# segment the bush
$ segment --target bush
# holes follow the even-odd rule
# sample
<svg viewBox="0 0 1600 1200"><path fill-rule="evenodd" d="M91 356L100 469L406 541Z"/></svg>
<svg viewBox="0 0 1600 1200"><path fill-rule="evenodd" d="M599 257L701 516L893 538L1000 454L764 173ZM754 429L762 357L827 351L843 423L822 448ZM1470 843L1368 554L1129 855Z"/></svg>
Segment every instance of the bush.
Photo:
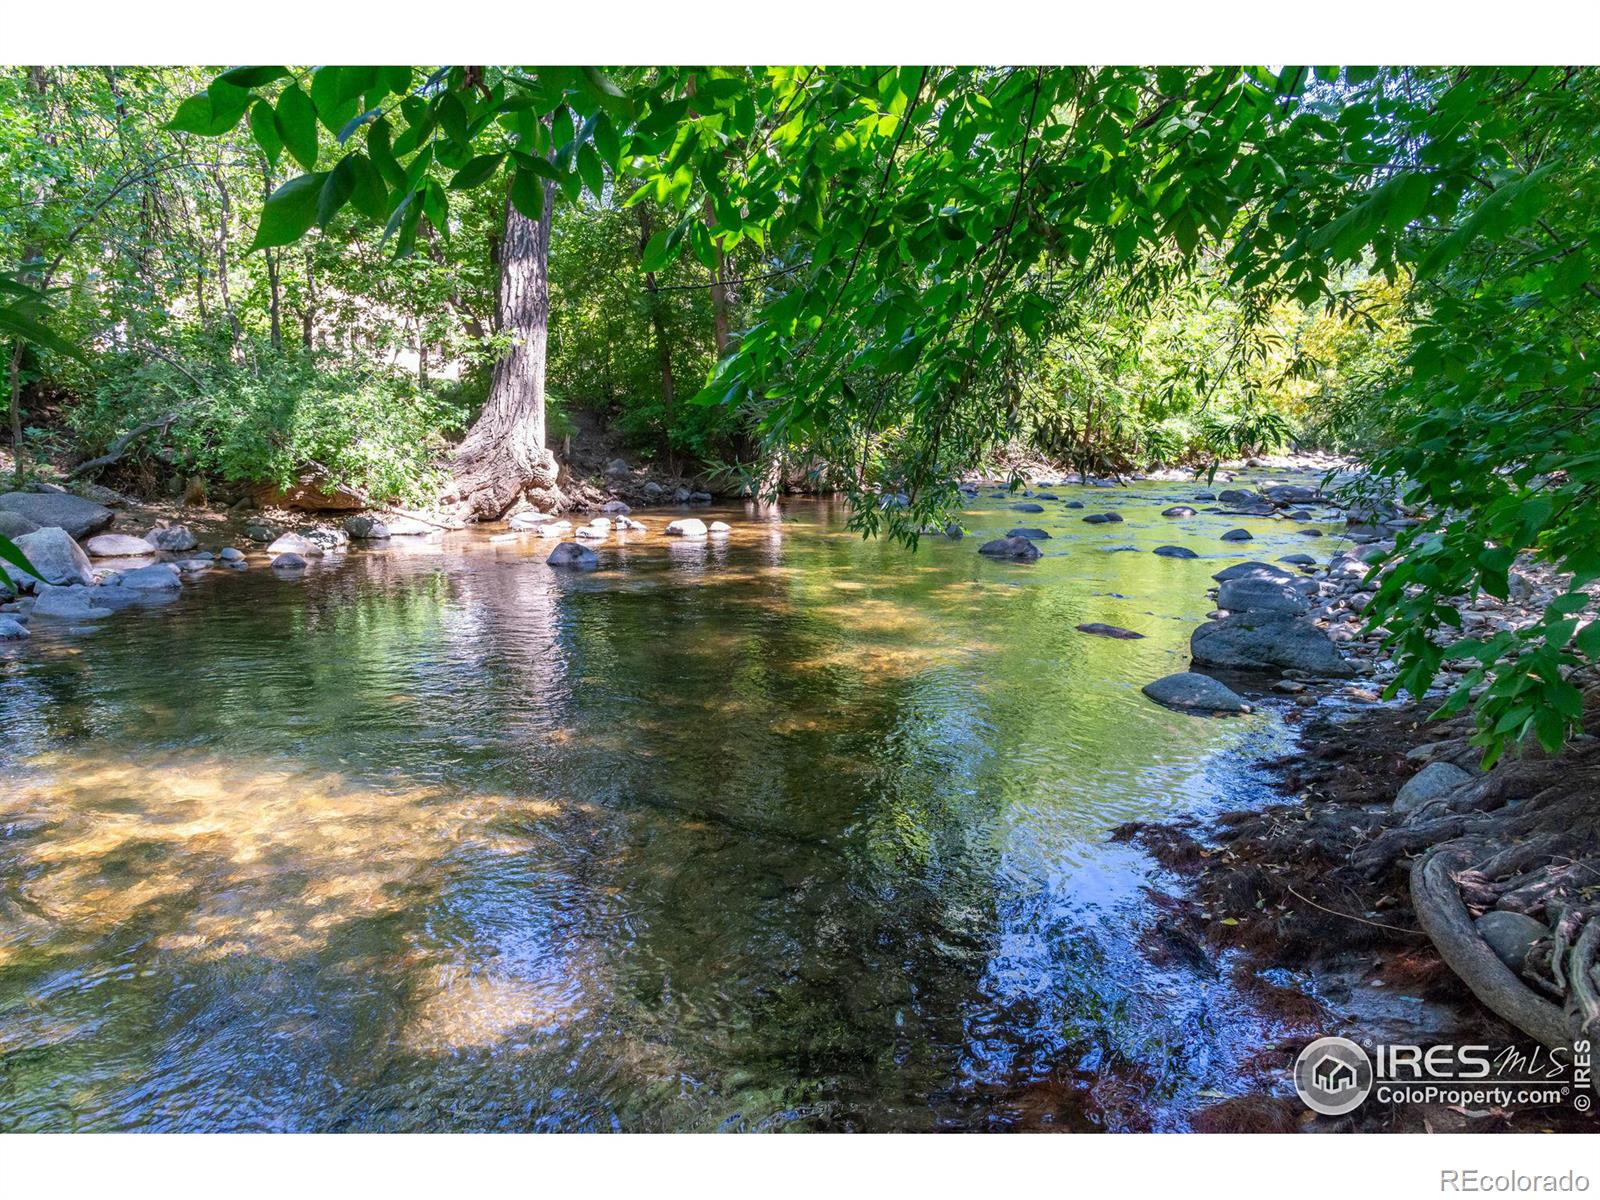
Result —
<svg viewBox="0 0 1600 1200"><path fill-rule="evenodd" d="M274 352L266 344L246 345L249 366L234 365L227 347L197 339L169 349L170 362L133 354L107 355L87 395L68 412L69 423L91 445L102 446L127 429L175 413L166 443L174 468L235 483L289 484L309 463L326 468L335 482L358 488L376 499L422 502L437 490L445 477L436 464L450 434L461 430L467 406L459 388L418 389L410 374L372 366L336 365L298 349Z"/></svg>

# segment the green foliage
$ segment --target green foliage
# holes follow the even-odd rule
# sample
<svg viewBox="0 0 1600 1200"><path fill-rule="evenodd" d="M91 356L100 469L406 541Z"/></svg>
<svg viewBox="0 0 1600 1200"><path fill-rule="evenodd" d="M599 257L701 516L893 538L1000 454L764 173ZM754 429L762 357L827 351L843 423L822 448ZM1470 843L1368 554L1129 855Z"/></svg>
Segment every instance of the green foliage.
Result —
<svg viewBox="0 0 1600 1200"><path fill-rule="evenodd" d="M335 480L357 487L377 500L426 501L442 481L436 464L449 436L460 432L467 410L447 389L419 390L413 377L401 372L323 362L296 350L274 356L269 346L253 346L259 356L253 373L230 369L227 346L196 341L173 348L188 355L187 371L202 378L203 388L165 362L152 363L134 354L107 359L97 388L73 414L74 424L89 444L106 444L126 428L174 415L164 447L171 461L163 464L183 474L209 475L231 481L289 484L309 463L324 467Z"/></svg>

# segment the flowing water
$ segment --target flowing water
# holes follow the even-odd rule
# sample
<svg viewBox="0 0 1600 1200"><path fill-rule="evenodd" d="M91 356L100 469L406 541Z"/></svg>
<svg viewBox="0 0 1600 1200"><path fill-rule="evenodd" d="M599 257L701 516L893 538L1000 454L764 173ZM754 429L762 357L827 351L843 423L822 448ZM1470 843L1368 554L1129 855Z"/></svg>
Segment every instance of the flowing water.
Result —
<svg viewBox="0 0 1600 1200"><path fill-rule="evenodd" d="M1141 684L1187 665L1188 634L1208 609L1209 575L1233 560L1328 548L1287 522L1212 515L1170 522L1157 514L1194 487L1151 483L1124 490L1064 487L1033 516L985 494L965 516L966 540L925 539L916 553L849 534L841 505L797 500L776 512L719 508L734 533L702 544L662 539L663 514L640 513L654 532L602 544L602 571L572 576L544 566L550 543L467 532L331 557L295 581L263 569L212 573L161 608L123 612L96 633L49 629L0 653L0 1130L571 1130L1181 1128L1271 1029L1221 978L1154 963L1142 947L1161 874L1139 850L1106 839L1119 822L1203 812L1260 798L1249 764L1288 740L1271 711L1226 721L1176 714L1143 699ZM976 546L1018 524L1054 532L1031 566L982 559ZM1068 498L1125 513L1122 525L1085 525ZM1094 620L1139 630L1143 641L1107 640L1073 628ZM1217 535L1238 524L1257 531L1241 553ZM1166 541L1200 550L1194 562L1150 554Z"/></svg>

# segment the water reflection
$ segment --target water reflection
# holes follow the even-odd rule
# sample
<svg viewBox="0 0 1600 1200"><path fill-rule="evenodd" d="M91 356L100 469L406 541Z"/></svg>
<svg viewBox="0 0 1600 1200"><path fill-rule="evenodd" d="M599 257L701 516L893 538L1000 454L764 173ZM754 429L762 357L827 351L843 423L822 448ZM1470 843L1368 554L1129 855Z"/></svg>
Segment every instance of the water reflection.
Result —
<svg viewBox="0 0 1600 1200"><path fill-rule="evenodd" d="M735 533L706 543L613 538L594 574L561 576L542 565L549 543L457 535L321 563L296 582L258 571L207 578L163 610L129 612L92 637L50 633L3 652L4 794L0 798L0 1129L623 1129L1180 1127L1202 1090L1226 1083L1251 1016L1216 979L1152 965L1140 951L1152 865L1103 835L1123 820L1238 801L1250 783L1240 764L1282 737L1270 716L1221 723L1166 713L1138 696L1142 682L1180 666L1215 562L1102 550L1180 540L1158 514L1175 492L1154 486L1110 499L1128 518L1105 535L1059 504L1032 520L1055 532L1040 563L1024 567L979 559L974 541L927 540L917 554L855 538L829 503L721 513ZM974 536L995 536L1016 522L1004 502L985 499L964 518ZM1217 536L1239 517L1186 521L1182 541L1234 561ZM1293 529L1257 520L1256 558L1304 548ZM1138 628L1145 641L1107 641L1075 631L1086 620Z"/></svg>

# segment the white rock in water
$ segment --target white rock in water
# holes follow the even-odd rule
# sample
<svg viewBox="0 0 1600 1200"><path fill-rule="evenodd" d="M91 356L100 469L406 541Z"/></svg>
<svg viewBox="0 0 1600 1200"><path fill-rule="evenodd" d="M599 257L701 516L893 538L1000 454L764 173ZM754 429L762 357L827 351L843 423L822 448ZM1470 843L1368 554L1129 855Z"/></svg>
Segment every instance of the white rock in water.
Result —
<svg viewBox="0 0 1600 1200"><path fill-rule="evenodd" d="M709 528L709 533L726 533L730 532L730 526L726 523L718 520L710 523Z"/></svg>
<svg viewBox="0 0 1600 1200"><path fill-rule="evenodd" d="M324 551L318 544L295 533L285 533L267 547L267 552L275 556L296 555L303 557L323 557Z"/></svg>
<svg viewBox="0 0 1600 1200"><path fill-rule="evenodd" d="M106 533L91 537L83 545L88 554L95 557L133 557L148 556L156 553L157 547L145 539L129 535L113 533Z"/></svg>
<svg viewBox="0 0 1600 1200"><path fill-rule="evenodd" d="M58 527L46 527L17 538L15 543L45 580L54 585L92 584L94 580L92 565L88 557L66 531ZM7 563L6 568L12 578L22 584L37 583L34 577Z"/></svg>
<svg viewBox="0 0 1600 1200"><path fill-rule="evenodd" d="M667 535L689 538L703 538L707 536L708 530L704 522L695 518L680 518L669 523L665 531Z"/></svg>

